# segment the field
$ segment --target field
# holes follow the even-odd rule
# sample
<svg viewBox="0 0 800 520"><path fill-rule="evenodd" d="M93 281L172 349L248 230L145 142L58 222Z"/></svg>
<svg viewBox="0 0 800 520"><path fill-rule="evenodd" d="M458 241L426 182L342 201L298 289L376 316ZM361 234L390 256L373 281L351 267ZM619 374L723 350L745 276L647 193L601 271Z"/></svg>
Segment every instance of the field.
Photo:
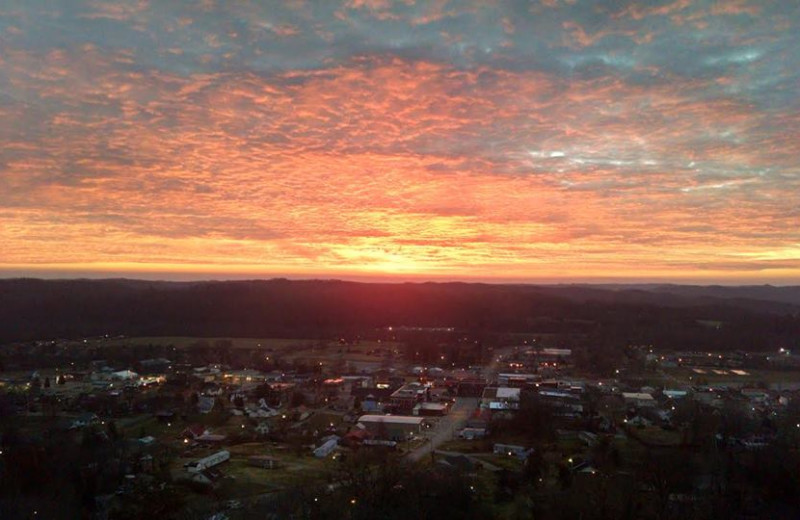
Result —
<svg viewBox="0 0 800 520"><path fill-rule="evenodd" d="M630 436L639 440L644 444L651 447L671 447L680 446L682 439L681 432L665 430L659 427L651 427L631 427L627 429Z"/></svg>
<svg viewBox="0 0 800 520"><path fill-rule="evenodd" d="M271 490L280 489L313 481L325 481L335 469L336 461L331 458L320 459L312 456L310 450L300 455L289 450L279 448L268 443L248 443L230 447L231 459L224 471L228 475L233 477L238 486L246 484L250 487L265 487ZM265 469L249 466L247 462L248 457L265 455L274 457L280 461L281 467L277 469Z"/></svg>
<svg viewBox="0 0 800 520"><path fill-rule="evenodd" d="M310 339L265 338L181 337L163 336L165 337L134 337L89 339L82 342L73 342L74 345L85 344L93 346L111 348L144 345L154 345L171 346L177 349L220 347L236 349L262 349L280 356L284 359L301 359L328 362L339 361L376 362L402 354L403 343L392 341L360 341L354 344L343 344L337 341L323 341Z"/></svg>
<svg viewBox="0 0 800 520"><path fill-rule="evenodd" d="M492 442L487 440L473 440L455 439L443 443L438 449L442 451L448 451L466 453L484 453L492 451Z"/></svg>
<svg viewBox="0 0 800 520"><path fill-rule="evenodd" d="M310 449L300 454L269 442L252 442L225 447L231 454L230 460L218 466L224 476L215 494L226 499L241 499L273 492L302 484L327 481L335 470L337 461L330 457L321 460L312 456ZM184 463L201 458L215 452L217 448L204 448L193 453L189 456L179 458L172 465L173 476L179 477L186 474L183 468ZM266 469L248 465L248 459L253 456L269 456L278 460L281 466L276 469Z"/></svg>
<svg viewBox="0 0 800 520"><path fill-rule="evenodd" d="M680 368L665 369L664 373L673 381L677 380L686 384L697 384L701 381L705 384L723 384L733 386L745 386L752 387L757 386L761 383L768 385L799 384L800 380L800 372L787 370L765 370L693 367L678 367Z"/></svg>
<svg viewBox="0 0 800 520"><path fill-rule="evenodd" d="M294 348L300 346L313 345L317 341L302 339L264 338L185 337L179 336L161 336L159 337L123 337L88 339L83 343L99 346L113 347L143 345L166 345L178 348L186 348L204 346L213 346L221 342L230 342L231 348L250 348L279 349ZM73 342L77 345L81 342Z"/></svg>
<svg viewBox="0 0 800 520"><path fill-rule="evenodd" d="M349 424L344 423L344 416L340 414L328 412L314 412L307 420L302 423L306 429L323 431L329 428L349 427Z"/></svg>

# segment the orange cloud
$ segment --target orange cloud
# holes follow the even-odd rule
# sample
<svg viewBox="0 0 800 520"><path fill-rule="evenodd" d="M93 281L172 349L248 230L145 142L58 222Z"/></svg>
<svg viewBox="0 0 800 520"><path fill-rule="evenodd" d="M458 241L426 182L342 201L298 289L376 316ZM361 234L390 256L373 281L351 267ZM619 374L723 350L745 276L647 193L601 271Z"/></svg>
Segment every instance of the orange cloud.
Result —
<svg viewBox="0 0 800 520"><path fill-rule="evenodd" d="M800 275L799 231L785 226L799 217L797 201L785 194L798 187L795 163L800 147L786 132L770 132L757 106L732 96L700 98L694 95L718 79L677 79L669 83L634 83L606 77L565 79L553 73L525 69L459 68L430 60L363 56L321 68L260 74L237 70L183 74L131 65L129 52L88 47L45 52L9 52L5 57L11 79L47 111L0 105L5 124L0 216L0 262L8 268L131 269L208 272L506 278L607 277L761 277ZM593 46L602 34L586 35L578 25L566 25L581 46ZM788 129L800 126L796 114L770 115ZM364 4L352 8L383 8Z"/></svg>

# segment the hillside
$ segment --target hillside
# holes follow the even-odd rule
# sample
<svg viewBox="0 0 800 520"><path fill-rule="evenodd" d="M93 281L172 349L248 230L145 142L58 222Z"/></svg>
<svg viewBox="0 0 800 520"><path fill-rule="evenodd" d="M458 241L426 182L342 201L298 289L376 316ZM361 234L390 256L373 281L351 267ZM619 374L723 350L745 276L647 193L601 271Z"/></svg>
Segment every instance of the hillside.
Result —
<svg viewBox="0 0 800 520"><path fill-rule="evenodd" d="M450 327L468 331L539 333L577 332L605 341L655 342L677 347L702 347L771 349L775 344L792 345L800 336L800 287L601 286L570 285L554 286L435 283L372 284L327 280L306 281L272 280L218 282L159 282L128 280L58 280L14 279L0 281L0 342L110 334L153 336L328 337L339 334L365 334L387 326ZM711 331L700 322L721 322L721 328Z"/></svg>

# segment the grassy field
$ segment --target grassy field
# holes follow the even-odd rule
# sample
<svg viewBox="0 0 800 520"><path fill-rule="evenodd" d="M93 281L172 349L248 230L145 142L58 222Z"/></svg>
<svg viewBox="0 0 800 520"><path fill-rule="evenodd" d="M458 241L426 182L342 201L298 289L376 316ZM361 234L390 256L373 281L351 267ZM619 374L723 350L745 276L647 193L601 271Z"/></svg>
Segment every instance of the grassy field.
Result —
<svg viewBox="0 0 800 520"><path fill-rule="evenodd" d="M225 499L239 499L251 497L313 482L326 482L335 470L337 462L331 458L317 459L309 453L298 454L268 442L254 442L225 447L231 454L231 459L218 467L225 476L215 494ZM209 448L193 453L191 457L181 457L172 464L173 475L184 475L183 464L192 460L206 456L218 450ZM247 460L253 456L270 456L280 461L281 466L276 469L267 469L250 466Z"/></svg>
<svg viewBox="0 0 800 520"><path fill-rule="evenodd" d="M152 436L162 441L178 440L184 427L180 421L173 423L166 423L158 421L155 417L149 414L146 414L117 420L117 427L119 431L123 433L125 437L132 438L138 438L144 436Z"/></svg>
<svg viewBox="0 0 800 520"><path fill-rule="evenodd" d="M246 458L240 458L232 457L223 469L225 473L236 484L229 490L223 489L226 495L232 498L239 498L250 495L271 492L307 483L325 481L331 473L335 461L327 459L318 459L308 456L303 458L284 456L278 458L286 465L278 469L266 469L249 466Z"/></svg>
<svg viewBox="0 0 800 520"><path fill-rule="evenodd" d="M320 362L326 363L343 362L381 362L403 353L403 342L362 341L357 344L341 344L337 341L323 341L312 339L264 338L184 337L135 337L90 339L85 342L90 345L109 348L130 347L142 345L152 345L171 346L177 349L204 348L225 345L235 349L262 349L286 359L313 363ZM75 346L84 342L74 342Z"/></svg>
<svg viewBox="0 0 800 520"><path fill-rule="evenodd" d="M344 423L342 414L338 414L329 412L316 412L305 421L302 423L307 429L311 430L315 429L321 431L323 431L331 427L336 428L349 425Z"/></svg>
<svg viewBox="0 0 800 520"><path fill-rule="evenodd" d="M720 384L724 383L751 386L755 386L759 383L769 384L786 383L797 383L800 379L800 372L796 371L770 370L758 370L744 369L746 375L739 375L726 368L715 369L726 372L722 374L715 373L712 368L699 368L705 373L699 373L691 368L684 367L663 370L667 375L685 382L688 384L696 384L699 380L708 382L708 384Z"/></svg>
<svg viewBox="0 0 800 520"><path fill-rule="evenodd" d="M613 441L612 446L617 449L624 464L635 465L641 463L649 453L649 449L636 440L628 437L616 437Z"/></svg>
<svg viewBox="0 0 800 520"><path fill-rule="evenodd" d="M680 445L682 439L681 432L665 430L659 427L631 427L627 429L631 436L641 440L644 443L651 446L662 446L667 447Z"/></svg>

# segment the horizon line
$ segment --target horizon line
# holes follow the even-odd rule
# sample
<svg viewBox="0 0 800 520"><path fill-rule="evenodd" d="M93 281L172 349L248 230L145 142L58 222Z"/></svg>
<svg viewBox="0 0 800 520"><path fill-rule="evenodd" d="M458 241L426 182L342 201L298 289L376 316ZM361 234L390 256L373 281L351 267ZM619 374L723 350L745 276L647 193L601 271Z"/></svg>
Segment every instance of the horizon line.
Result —
<svg viewBox="0 0 800 520"><path fill-rule="evenodd" d="M23 280L56 281L127 281L165 283L264 282L284 280L295 282L343 282L380 285L426 284L522 285L555 287L560 286L668 286L725 287L800 287L800 280L773 281L663 278L640 277L597 277L531 278L527 279L492 277L435 277L413 276L369 275L341 276L274 274L265 275L247 274L176 273L157 272L145 273L121 272L117 273L107 272L21 272L5 271L0 268L0 281Z"/></svg>

